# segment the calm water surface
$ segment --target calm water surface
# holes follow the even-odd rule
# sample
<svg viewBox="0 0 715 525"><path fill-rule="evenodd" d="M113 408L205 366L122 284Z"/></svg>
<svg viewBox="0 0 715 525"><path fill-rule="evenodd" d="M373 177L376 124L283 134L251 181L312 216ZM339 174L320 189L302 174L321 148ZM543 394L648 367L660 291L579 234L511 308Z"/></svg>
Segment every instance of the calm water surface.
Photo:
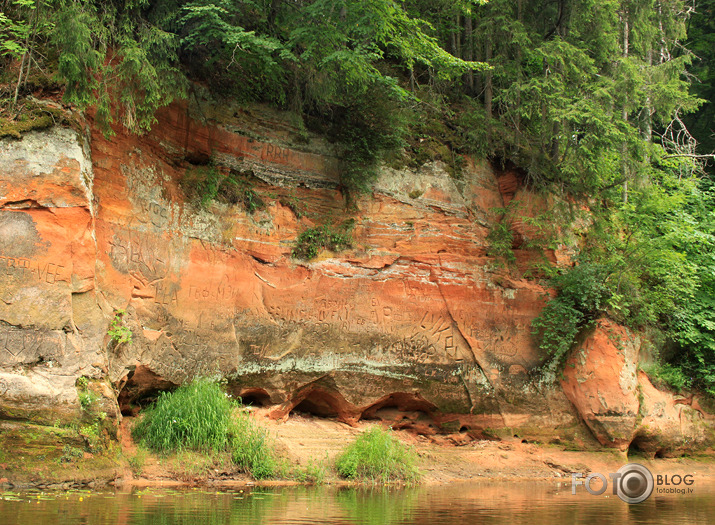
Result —
<svg viewBox="0 0 715 525"><path fill-rule="evenodd" d="M5 492L0 497L0 525L95 524L207 525L220 524L392 524L465 525L474 523L497 524L610 524L639 523L676 525L681 524L715 524L715 483L695 485L693 495L653 495L646 502L630 506L614 496L571 495L570 483L505 483L475 483L405 489L351 489L328 487L304 488L249 488L244 491L172 490L150 489L122 492L19 493Z"/></svg>

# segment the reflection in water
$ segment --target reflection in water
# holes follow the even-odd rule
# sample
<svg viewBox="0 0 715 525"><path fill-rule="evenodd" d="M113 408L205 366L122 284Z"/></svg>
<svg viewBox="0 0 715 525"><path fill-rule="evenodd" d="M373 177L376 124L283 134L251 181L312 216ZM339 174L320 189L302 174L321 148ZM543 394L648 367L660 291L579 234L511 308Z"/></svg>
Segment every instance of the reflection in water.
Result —
<svg viewBox="0 0 715 525"><path fill-rule="evenodd" d="M571 495L570 483L553 484L517 482L513 483L475 483L405 489L384 488L362 489L325 487L311 488L252 488L245 491L218 492L203 490L168 490L156 489L119 493L101 493L81 492L44 494L32 493L19 494L7 492L0 496L0 521L3 525L26 524L166 525L263 524L452 524L465 525L473 523L498 524L610 524L639 523L676 525L681 524L712 523L715 515L715 484L696 483L694 493L689 495L654 495L642 504L628 505L615 496L593 496L586 493Z"/></svg>

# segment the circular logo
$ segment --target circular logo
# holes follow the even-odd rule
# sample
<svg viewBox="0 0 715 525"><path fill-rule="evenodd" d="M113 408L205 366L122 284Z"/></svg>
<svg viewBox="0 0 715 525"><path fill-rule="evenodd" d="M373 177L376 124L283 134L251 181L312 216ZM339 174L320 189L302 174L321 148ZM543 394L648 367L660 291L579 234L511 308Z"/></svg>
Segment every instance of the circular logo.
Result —
<svg viewBox="0 0 715 525"><path fill-rule="evenodd" d="M618 497L628 503L635 504L643 502L652 494L654 487L654 479L652 473L645 467L636 463L630 463L618 469L617 473L622 475L618 478L616 488Z"/></svg>

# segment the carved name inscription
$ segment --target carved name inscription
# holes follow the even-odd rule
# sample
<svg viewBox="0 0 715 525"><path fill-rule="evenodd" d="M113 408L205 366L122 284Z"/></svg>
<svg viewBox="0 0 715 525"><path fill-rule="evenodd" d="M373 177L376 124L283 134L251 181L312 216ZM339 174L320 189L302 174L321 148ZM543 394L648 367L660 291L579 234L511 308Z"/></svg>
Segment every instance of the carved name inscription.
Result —
<svg viewBox="0 0 715 525"><path fill-rule="evenodd" d="M65 266L59 264L34 260L29 258L17 257L0 256L0 275L12 276L19 279L42 283L54 284L60 281L68 281L68 276Z"/></svg>
<svg viewBox="0 0 715 525"><path fill-rule="evenodd" d="M165 277L170 272L171 254L167 243L139 235L131 230L117 231L110 243L109 257L116 269L124 273L138 272L153 280Z"/></svg>

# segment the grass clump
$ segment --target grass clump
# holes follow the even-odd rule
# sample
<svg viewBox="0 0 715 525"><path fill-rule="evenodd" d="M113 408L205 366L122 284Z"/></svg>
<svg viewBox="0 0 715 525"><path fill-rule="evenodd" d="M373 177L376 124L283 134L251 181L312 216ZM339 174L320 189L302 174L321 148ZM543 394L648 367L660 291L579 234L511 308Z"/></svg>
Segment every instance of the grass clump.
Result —
<svg viewBox="0 0 715 525"><path fill-rule="evenodd" d="M230 453L233 463L259 479L273 476L276 472L276 459L267 432L256 425L247 414L237 411L237 403L224 393L216 382L202 379L180 387L172 393L162 393L155 404L134 427L133 436L149 449L162 453L180 452L191 450L209 453Z"/></svg>
<svg viewBox="0 0 715 525"><path fill-rule="evenodd" d="M416 465L417 456L413 450L407 447L394 436L391 431L375 426L359 436L336 460L336 469L341 476L353 480L368 482L396 482L413 483L418 481L419 475Z"/></svg>
<svg viewBox="0 0 715 525"><path fill-rule="evenodd" d="M233 463L242 467L257 479L262 479L272 477L278 472L278 462L271 445L268 433L265 429L258 427L245 413L241 413L232 422L229 439L230 450Z"/></svg>

